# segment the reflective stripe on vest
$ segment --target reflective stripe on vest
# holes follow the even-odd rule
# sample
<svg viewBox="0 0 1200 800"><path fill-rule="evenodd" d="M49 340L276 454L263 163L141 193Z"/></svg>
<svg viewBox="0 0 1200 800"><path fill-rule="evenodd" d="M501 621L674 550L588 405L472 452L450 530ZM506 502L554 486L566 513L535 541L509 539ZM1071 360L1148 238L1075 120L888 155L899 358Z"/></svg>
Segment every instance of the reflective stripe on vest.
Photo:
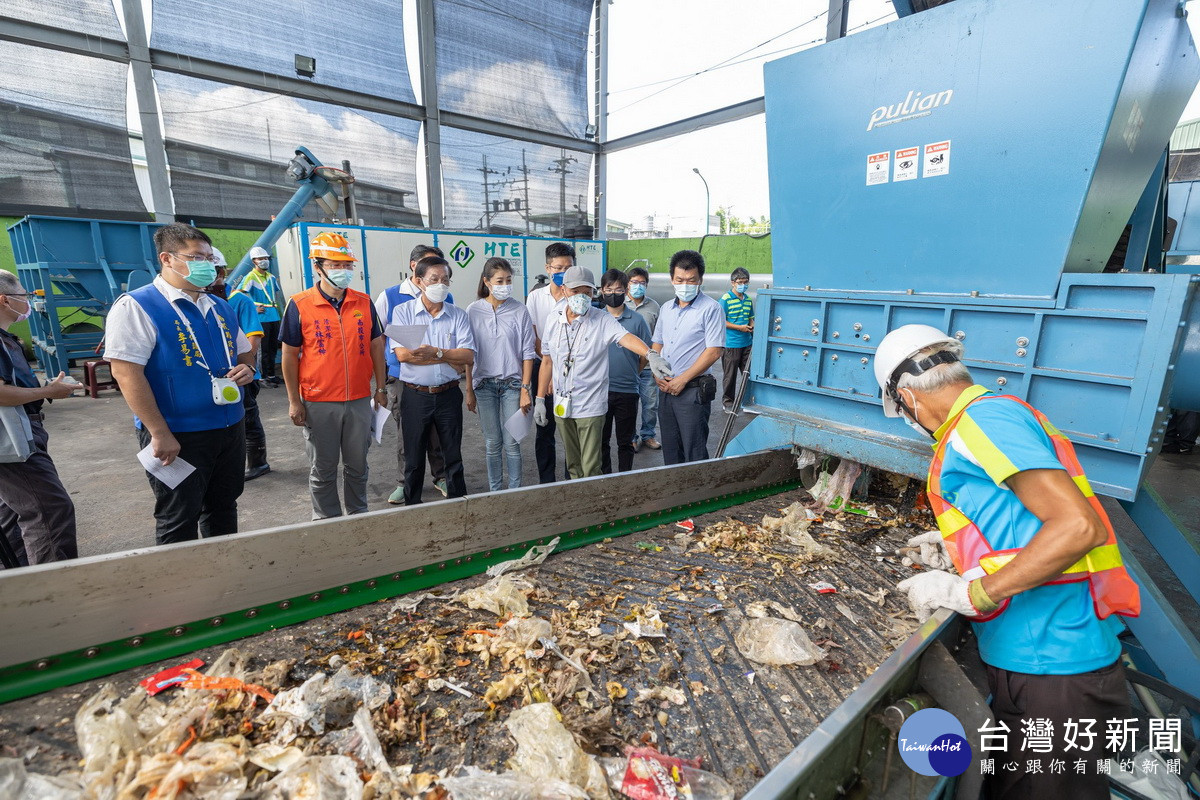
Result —
<svg viewBox="0 0 1200 800"><path fill-rule="evenodd" d="M1139 589L1124 568L1111 523L1088 481L1071 443L1041 412L1016 397L984 395L968 403L950 423L936 446L928 475L927 496L955 567L964 578L970 580L994 573L1014 558L1021 548L994 550L982 532L968 517L941 496L940 482L945 450L952 433L964 419L967 409L975 403L987 400L1006 400L1018 402L1032 413L1054 445L1055 455L1105 526L1107 538L1105 543L1091 550L1059 576L1045 583L1051 584L1088 581L1095 612L1102 620L1114 613L1126 616L1137 616L1140 611ZM1007 607L1007 599L995 613L982 619L992 619Z"/></svg>
<svg viewBox="0 0 1200 800"><path fill-rule="evenodd" d="M372 319L372 303L367 295L352 289L347 289L339 311L314 287L296 295L291 299L299 315L303 340L299 361L299 381L303 400L315 402L347 401L370 397L373 366L371 351Z"/></svg>

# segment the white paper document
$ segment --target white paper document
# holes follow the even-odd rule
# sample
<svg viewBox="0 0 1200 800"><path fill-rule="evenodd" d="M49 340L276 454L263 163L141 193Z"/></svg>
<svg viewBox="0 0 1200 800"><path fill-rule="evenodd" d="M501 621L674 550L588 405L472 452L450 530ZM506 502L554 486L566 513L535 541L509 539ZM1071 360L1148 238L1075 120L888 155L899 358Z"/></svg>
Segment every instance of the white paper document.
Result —
<svg viewBox="0 0 1200 800"><path fill-rule="evenodd" d="M402 325L388 324L385 329L386 335L401 346L409 350L415 350L423 344L428 325Z"/></svg>
<svg viewBox="0 0 1200 800"><path fill-rule="evenodd" d="M376 409L374 412L372 423L372 436L376 443L381 443L384 427L386 422L392 414L386 404Z"/></svg>
<svg viewBox="0 0 1200 800"><path fill-rule="evenodd" d="M519 409L504 423L506 431L518 442L523 440L530 432L534 424L534 416L531 409L529 413L524 413Z"/></svg>
<svg viewBox="0 0 1200 800"><path fill-rule="evenodd" d="M168 465L164 466L160 460L153 455L152 449L153 445L148 445L138 452L137 456L144 469L169 488L173 490L195 470L194 466L180 458L176 458Z"/></svg>

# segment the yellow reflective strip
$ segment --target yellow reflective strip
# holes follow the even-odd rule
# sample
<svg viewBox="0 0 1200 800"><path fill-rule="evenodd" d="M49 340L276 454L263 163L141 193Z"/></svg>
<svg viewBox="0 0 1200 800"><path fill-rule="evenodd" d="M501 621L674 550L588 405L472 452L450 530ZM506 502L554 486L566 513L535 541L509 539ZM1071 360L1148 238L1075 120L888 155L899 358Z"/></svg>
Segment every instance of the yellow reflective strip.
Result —
<svg viewBox="0 0 1200 800"><path fill-rule="evenodd" d="M969 413L964 413L955 429L964 443L991 479L998 485L1019 471L1011 461L988 437L971 418Z"/></svg>
<svg viewBox="0 0 1200 800"><path fill-rule="evenodd" d="M947 510L937 516L937 523L945 538L955 534L963 528L971 524L970 520L953 506L949 506Z"/></svg>
<svg viewBox="0 0 1200 800"><path fill-rule="evenodd" d="M1013 559L1017 555L1014 553L996 554L982 556L980 560L980 565L985 571L989 575L994 573Z"/></svg>
<svg viewBox="0 0 1200 800"><path fill-rule="evenodd" d="M1123 566L1123 562L1117 544L1106 544L1093 549L1085 557L1089 570L1094 573Z"/></svg>
<svg viewBox="0 0 1200 800"><path fill-rule="evenodd" d="M1094 496L1094 493L1085 475L1077 475L1071 477L1085 498L1090 498Z"/></svg>

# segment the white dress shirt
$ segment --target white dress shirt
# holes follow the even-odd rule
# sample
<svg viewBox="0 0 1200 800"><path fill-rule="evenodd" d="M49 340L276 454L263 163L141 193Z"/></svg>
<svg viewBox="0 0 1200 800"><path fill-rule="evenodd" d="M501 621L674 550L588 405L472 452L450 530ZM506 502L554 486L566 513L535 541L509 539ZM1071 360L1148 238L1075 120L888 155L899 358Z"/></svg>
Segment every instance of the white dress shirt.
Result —
<svg viewBox="0 0 1200 800"><path fill-rule="evenodd" d="M150 316L141 305L125 293L116 300L106 316L104 358L121 360L142 365L147 364L157 342L158 332ZM202 291L194 302L183 290L170 285L160 275L154 279L153 284L170 303L183 302L192 303L207 319L216 305L212 296ZM249 341L239 327L237 331L237 351L239 355L248 352L251 348ZM214 365L212 370L217 371L218 366Z"/></svg>
<svg viewBox="0 0 1200 800"><path fill-rule="evenodd" d="M476 347L469 320L465 311L449 303L443 303L436 317L430 314L421 298L399 304L393 310L390 325L423 325L427 327L422 343L444 350L463 348L475 351ZM452 366L445 363L419 366L401 361L399 377L401 381L422 386L439 386L459 379L462 375ZM402 346L389 338L388 346L393 349Z"/></svg>
<svg viewBox="0 0 1200 800"><path fill-rule="evenodd" d="M475 361L472 370L472 379L475 386L487 378L518 379L523 378L523 361L536 359L534 331L530 316L525 306L515 299L509 298L495 308L486 297L472 303L466 308L477 347Z"/></svg>

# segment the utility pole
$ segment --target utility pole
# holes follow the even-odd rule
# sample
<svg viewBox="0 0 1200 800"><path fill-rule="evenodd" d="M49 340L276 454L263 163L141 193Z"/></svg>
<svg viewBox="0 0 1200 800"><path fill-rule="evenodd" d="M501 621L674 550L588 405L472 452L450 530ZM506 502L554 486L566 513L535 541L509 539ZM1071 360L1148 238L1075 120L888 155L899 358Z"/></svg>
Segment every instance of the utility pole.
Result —
<svg viewBox="0 0 1200 800"><path fill-rule="evenodd" d="M526 149L522 147L522 160L521 171L523 175L524 213L525 229L526 235L530 235L530 219L531 209L529 203L529 170L526 163Z"/></svg>
<svg viewBox="0 0 1200 800"><path fill-rule="evenodd" d="M499 172L488 168L486 154L482 154L482 169L478 170L482 172L483 176L483 187L485 200L484 205L484 230L490 233L491 217L490 190L490 185L489 174L499 174Z"/></svg>
<svg viewBox="0 0 1200 800"><path fill-rule="evenodd" d="M567 168L569 164L578 160L572 156L567 156L565 149L561 149L561 158L554 160L555 166L548 170L560 174L560 229L559 233L560 237L565 238L566 206L566 176L573 172Z"/></svg>
<svg viewBox="0 0 1200 800"><path fill-rule="evenodd" d="M847 29L847 10L848 0L829 0L829 6L827 16L826 42L846 37Z"/></svg>

